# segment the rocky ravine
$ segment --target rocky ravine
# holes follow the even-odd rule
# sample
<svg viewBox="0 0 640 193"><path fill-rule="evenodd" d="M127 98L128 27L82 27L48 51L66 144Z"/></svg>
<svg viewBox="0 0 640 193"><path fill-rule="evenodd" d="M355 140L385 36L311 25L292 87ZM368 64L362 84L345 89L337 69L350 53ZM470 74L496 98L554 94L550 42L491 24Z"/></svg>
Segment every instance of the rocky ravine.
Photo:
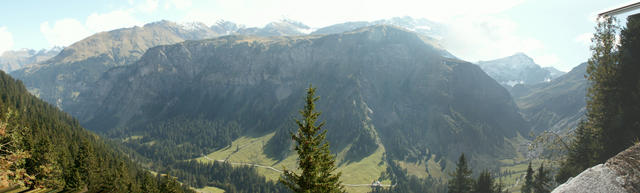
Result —
<svg viewBox="0 0 640 193"><path fill-rule="evenodd" d="M571 179L553 190L553 193L570 193L593 192L624 193L629 193L640 192L640 144L637 144L611 158L604 164L600 164L586 170L574 178Z"/></svg>

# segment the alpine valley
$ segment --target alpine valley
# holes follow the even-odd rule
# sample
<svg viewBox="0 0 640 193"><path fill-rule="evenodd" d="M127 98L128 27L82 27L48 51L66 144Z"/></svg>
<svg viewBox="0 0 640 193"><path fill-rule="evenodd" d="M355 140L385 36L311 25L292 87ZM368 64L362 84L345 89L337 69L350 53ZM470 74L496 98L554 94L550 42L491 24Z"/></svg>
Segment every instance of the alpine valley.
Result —
<svg viewBox="0 0 640 193"><path fill-rule="evenodd" d="M431 184L429 191L442 190L461 153L465 154L474 170L488 169L498 175L509 191L519 191L529 161L542 162L530 150L531 136L545 131L568 132L584 117L587 81L584 77L586 64L581 65L566 73L550 68L542 68L523 53L496 60L472 63L458 59L439 44L437 37L447 32L445 27L429 20L403 17L371 22L349 22L316 29L292 20L283 20L271 23L262 28L251 28L225 21L209 26L199 23L180 24L168 21L160 21L142 26L97 33L65 48L52 58L12 71L10 75L22 81L29 92L71 115L84 127L102 136L96 136L72 124L78 138L86 138L99 151L114 151L120 160L134 160L125 164L135 174L144 169L178 176L177 180L199 191L214 189L230 192L285 192L276 182L283 168L296 168L296 158L290 133L296 130L295 122L304 103L305 89L312 85L320 97L317 103L332 152L336 155L338 171L342 172L342 181L349 192L368 192L370 187L360 186L377 180L388 185L396 181L393 176L399 172ZM252 187L241 183L244 179L257 185ZM119 163L105 158L107 163ZM240 180L230 176L243 176ZM63 117L72 123L73 118Z"/></svg>

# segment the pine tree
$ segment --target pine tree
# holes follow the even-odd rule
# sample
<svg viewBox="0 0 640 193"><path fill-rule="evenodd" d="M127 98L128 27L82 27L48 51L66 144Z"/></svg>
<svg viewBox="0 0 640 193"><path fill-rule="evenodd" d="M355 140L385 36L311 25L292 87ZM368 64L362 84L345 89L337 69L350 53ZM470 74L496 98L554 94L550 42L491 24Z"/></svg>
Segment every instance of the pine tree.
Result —
<svg viewBox="0 0 640 193"><path fill-rule="evenodd" d="M160 190L158 191L165 193L179 193L183 192L180 187L180 185L178 181L173 177L167 174L160 177Z"/></svg>
<svg viewBox="0 0 640 193"><path fill-rule="evenodd" d="M621 99L620 97L623 90L620 86L620 59L618 49L615 44L616 34L619 29L617 22L613 17L600 18L593 37L591 49L592 55L588 62L587 71L587 78L590 84L587 94L587 110L585 122L576 129L576 134L569 151L567 158L563 163L556 177L556 182L563 182L572 176L576 175L580 172L596 163L601 163L605 161L610 157L621 150L615 150L616 144L621 142L619 129L622 124Z"/></svg>
<svg viewBox="0 0 640 193"><path fill-rule="evenodd" d="M147 193L155 193L159 192L157 183L151 175L151 174L141 172L141 173L138 174L141 182L141 191Z"/></svg>
<svg viewBox="0 0 640 193"><path fill-rule="evenodd" d="M335 158L330 152L328 143L325 139L326 135L326 130L322 130L323 122L318 125L315 125L320 113L315 110L315 103L319 98L315 96L315 89L311 85L307 90L307 92L304 109L300 113L302 116L303 120L295 120L298 127L297 133L292 135L293 140L297 142L295 149L298 155L298 166L302 174L297 174L285 168L283 176L280 178L280 182L284 184L293 191L299 193L325 193L344 192L340 179L341 173L334 174L336 169L335 164Z"/></svg>
<svg viewBox="0 0 640 193"><path fill-rule="evenodd" d="M587 69L588 79L591 84L588 90L587 113L587 121L588 127L594 129L596 137L599 143L596 147L601 147L596 152L597 162L605 162L613 154L606 149L615 141L616 133L605 131L605 129L609 130L619 124L620 114L619 103L620 89L618 79L620 75L619 66L619 57L617 49L615 45L616 34L619 28L615 19L611 17L606 17L603 22L599 22L592 41L594 45L591 48L593 54L589 60Z"/></svg>
<svg viewBox="0 0 640 193"><path fill-rule="evenodd" d="M21 148L20 145L22 139L22 135L18 132L15 131L19 129L25 129L18 126L9 125L8 121L12 114L10 110L9 110L0 121L0 187L8 187L16 185L21 186L25 186L32 182L32 178L22 166L24 165L26 159L30 157L29 153Z"/></svg>
<svg viewBox="0 0 640 193"><path fill-rule="evenodd" d="M463 152L459 158L457 165L456 171L454 173L450 174L452 178L448 181L448 193L466 193L470 192L473 184L473 179L471 178L472 170L468 167L466 159Z"/></svg>
<svg viewBox="0 0 640 193"><path fill-rule="evenodd" d="M494 182L494 180L490 173L486 170L484 170L479 174L478 178L475 183L473 190L474 193L494 193L496 189Z"/></svg>
<svg viewBox="0 0 640 193"><path fill-rule="evenodd" d="M597 163L597 158L595 157L595 153L598 148L597 143L596 136L592 128L587 125L585 121L581 121L575 130L573 140L568 151L568 155L566 160L562 162L562 166L556 175L556 183L563 183L569 178L575 175L583 170L592 166Z"/></svg>
<svg viewBox="0 0 640 193"><path fill-rule="evenodd" d="M49 139L44 138L37 143L36 144L31 158L27 159L27 171L30 173L35 174L35 183L31 184L33 188L44 188L59 189L63 187L65 182L61 179L62 175L62 170L59 164L56 160L54 153L53 146Z"/></svg>
<svg viewBox="0 0 640 193"><path fill-rule="evenodd" d="M621 91L619 99L621 118L621 124L610 132L615 132L615 140L610 143L608 149L612 153L609 155L614 155L630 146L640 138L640 77L640 56L637 54L640 53L640 14L628 16L626 26L620 33L620 40L619 53L620 59L619 68L620 74L618 82Z"/></svg>
<svg viewBox="0 0 640 193"><path fill-rule="evenodd" d="M535 175L532 188L534 193L548 193L550 192L549 187L549 183L551 180L549 175L549 171L544 169L544 165L542 163L538 169L538 171Z"/></svg>
<svg viewBox="0 0 640 193"><path fill-rule="evenodd" d="M533 174L534 172L531 165L531 161L528 166L527 171L525 176L525 180L521 190L522 193L532 193L533 183Z"/></svg>

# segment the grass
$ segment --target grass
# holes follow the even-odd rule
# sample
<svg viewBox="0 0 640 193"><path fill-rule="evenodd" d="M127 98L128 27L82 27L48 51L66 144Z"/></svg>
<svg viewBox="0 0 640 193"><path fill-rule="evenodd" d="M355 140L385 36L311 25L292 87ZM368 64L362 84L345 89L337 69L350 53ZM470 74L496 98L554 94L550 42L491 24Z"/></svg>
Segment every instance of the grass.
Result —
<svg viewBox="0 0 640 193"><path fill-rule="evenodd" d="M516 137L511 139L505 139L505 142L509 143L518 150L516 156L512 158L499 160L500 168L500 172L509 171L513 172L511 174L506 176L502 176L502 181L505 185L509 192L519 192L523 182L529 162L532 162L532 167L534 171L543 163L548 163L548 160L542 159L531 159L527 158L526 154L528 150L527 144L531 142L520 135Z"/></svg>
<svg viewBox="0 0 640 193"><path fill-rule="evenodd" d="M281 171L283 168L292 169L296 169L296 154L292 153L284 159L279 160L268 157L264 152L264 147L275 133L270 133L265 135L254 137L244 136L233 141L231 146L211 153L206 155L209 159L203 157L195 159L202 162L210 162L214 160L225 160L232 163L255 164L265 166L270 166ZM377 180L386 169L387 165L383 157L385 149L381 144L375 152L368 156L356 162L351 162L343 161L349 148L349 147L338 153L336 157L337 171L342 172L341 180L345 184L370 184L375 180ZM518 150L514 157L506 159L499 160L500 170L502 172L509 170L512 174L506 176L502 176L502 181L510 192L519 192L529 161L526 157L526 149L523 144L529 143L523 136L518 136L510 139L505 139L506 143L511 145ZM403 168L407 170L408 174L423 177L429 176L440 179L446 182L447 175L446 171L454 170L456 168L441 168L440 162L447 161L446 166L451 166L455 167L455 163L450 163L446 160L440 160L436 162L435 154L428 160L423 160L420 164L416 163L401 161L396 162ZM256 167L257 171L268 179L275 181L279 178L281 173L268 168ZM358 193L371 191L370 187L364 186L357 187L344 187L349 192ZM537 168L544 160L537 159L532 161L533 167ZM387 180L381 182L384 184L390 184L391 182Z"/></svg>
<svg viewBox="0 0 640 193"><path fill-rule="evenodd" d="M396 163L402 168L407 170L407 174L416 176L420 178L425 178L429 176L433 178L438 178L444 181L448 177L446 173L441 167L439 163L446 160L436 161L436 156L432 155L428 160L424 160L420 163L415 162L397 161Z"/></svg>
<svg viewBox="0 0 640 193"><path fill-rule="evenodd" d="M239 163L254 164L273 167L281 171L285 167L288 169L296 169L296 154L292 152L289 156L282 160L278 160L268 157L264 152L264 147L268 141L276 133L271 133L266 135L257 137L250 137L244 136L233 141L231 146L211 153L207 155L196 159L201 162L211 162L214 160L226 160L232 163ZM345 184L370 184L381 176L382 172L386 170L387 165L383 160L383 156L385 149L380 145L375 152L357 162L342 162L349 148L346 148L342 151L338 153L336 158L338 167L337 171L342 173L341 181ZM281 173L267 168L256 167L257 171L269 179L275 181L279 178ZM347 191L357 193L370 191L371 188L364 186L358 187L345 187ZM383 181L382 184L390 184L390 181Z"/></svg>
<svg viewBox="0 0 640 193"><path fill-rule="evenodd" d="M206 187L197 189L193 189L197 192L204 193L222 193L226 192L222 189L216 187L206 186Z"/></svg>

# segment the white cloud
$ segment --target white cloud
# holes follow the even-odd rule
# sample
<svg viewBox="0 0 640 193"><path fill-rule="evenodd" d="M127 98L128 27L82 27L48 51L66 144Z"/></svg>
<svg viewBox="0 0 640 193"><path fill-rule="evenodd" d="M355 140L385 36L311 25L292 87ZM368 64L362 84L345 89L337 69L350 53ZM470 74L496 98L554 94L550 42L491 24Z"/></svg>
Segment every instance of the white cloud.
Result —
<svg viewBox="0 0 640 193"><path fill-rule="evenodd" d="M49 22L45 22L41 23L40 28L41 31L51 46L67 46L92 34L81 22L77 20L68 18L66 19L58 20L50 26Z"/></svg>
<svg viewBox="0 0 640 193"><path fill-rule="evenodd" d="M446 23L447 29L442 40L443 46L457 56L470 61L487 60L503 57L519 52L523 52L529 54L539 51L544 47L541 41L528 37L524 37L517 35L517 26L515 22L505 18L486 16L481 17L477 16L471 17L461 17Z"/></svg>
<svg viewBox="0 0 640 193"><path fill-rule="evenodd" d="M8 31L6 27L0 27L0 42L3 42L1 43L0 44L0 56L5 51L13 49L13 45L14 43L12 34Z"/></svg>
<svg viewBox="0 0 640 193"><path fill-rule="evenodd" d="M137 8L141 11L145 13L149 13L153 12L158 8L159 2L158 0L146 0L141 4L139 4Z"/></svg>
<svg viewBox="0 0 640 193"><path fill-rule="evenodd" d="M83 23L75 19L68 18L55 21L51 23L47 21L40 24L40 29L41 31L49 43L49 46L68 46L73 43L93 34L104 31L108 31L121 28L131 27L145 24L134 16L136 12L152 11L156 9L158 1L146 1L137 8L145 7L141 5L147 5L151 7L143 9L114 10L106 13L93 13L87 17L85 23ZM129 2L133 4L135 2Z"/></svg>
<svg viewBox="0 0 640 193"><path fill-rule="evenodd" d="M575 37L574 41L583 45L587 45L587 46L591 44L591 39L593 36L593 34L591 33L584 33Z"/></svg>
<svg viewBox="0 0 640 193"><path fill-rule="evenodd" d="M558 64L560 60L559 59L556 54L545 54L538 56L534 56L534 62L542 66L554 66Z"/></svg>
<svg viewBox="0 0 640 193"><path fill-rule="evenodd" d="M202 11L190 11L182 18L180 22L201 22L206 24L207 25L211 25L215 24L215 22L225 18L222 16L212 12Z"/></svg>
<svg viewBox="0 0 640 193"><path fill-rule="evenodd" d="M333 24L348 21L369 21L400 16L409 16L428 19L442 22L461 16L497 14L520 4L525 0L487 0L483 1L463 0L396 0L392 1L384 0L327 0L321 1L299 0L274 0L270 1L252 0L220 0L211 2L207 5L191 7L183 20L199 20L211 20L211 18L228 20L251 26L262 26L271 21L277 20L283 17L301 21L313 27L322 27Z"/></svg>
<svg viewBox="0 0 640 193"><path fill-rule="evenodd" d="M130 10L117 10L108 13L102 14L94 13L87 17L86 25L89 30L93 32L98 32L111 30L126 27L130 27L138 25L143 25L143 23L135 18L132 14Z"/></svg>
<svg viewBox="0 0 640 193"><path fill-rule="evenodd" d="M192 3L192 1L190 0L168 0L165 4L165 9L169 9L172 6L178 9L182 9L181 10L191 7Z"/></svg>

